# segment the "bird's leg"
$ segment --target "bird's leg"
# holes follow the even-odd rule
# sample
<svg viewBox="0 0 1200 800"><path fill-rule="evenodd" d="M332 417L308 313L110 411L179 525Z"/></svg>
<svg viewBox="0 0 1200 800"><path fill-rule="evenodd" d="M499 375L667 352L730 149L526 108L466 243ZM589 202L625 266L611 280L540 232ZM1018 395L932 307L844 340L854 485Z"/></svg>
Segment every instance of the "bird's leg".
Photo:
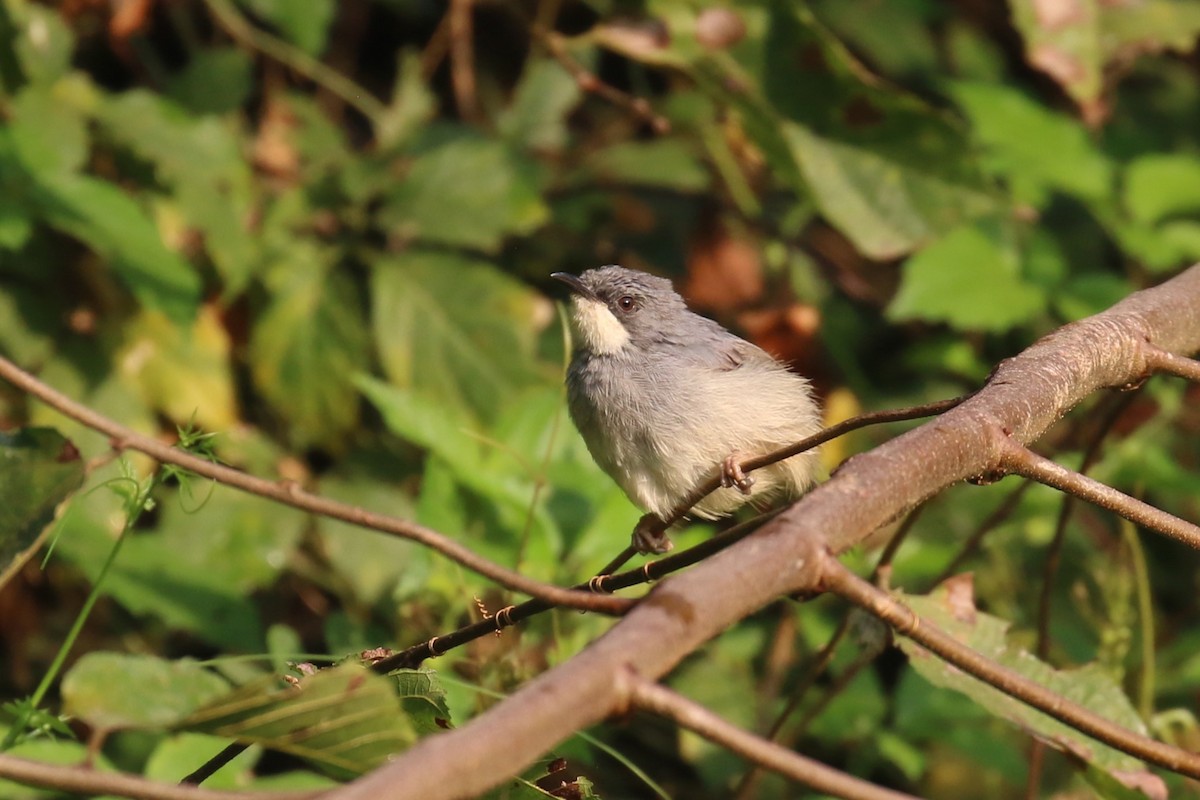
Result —
<svg viewBox="0 0 1200 800"><path fill-rule="evenodd" d="M726 488L735 487L744 495L749 495L755 482L753 477L745 475L739 463L740 459L736 452L726 457L722 463L721 472L721 485Z"/></svg>
<svg viewBox="0 0 1200 800"><path fill-rule="evenodd" d="M646 514L638 522L632 535L632 547L640 554L662 554L671 550L675 546L662 528L662 521L656 514Z"/></svg>

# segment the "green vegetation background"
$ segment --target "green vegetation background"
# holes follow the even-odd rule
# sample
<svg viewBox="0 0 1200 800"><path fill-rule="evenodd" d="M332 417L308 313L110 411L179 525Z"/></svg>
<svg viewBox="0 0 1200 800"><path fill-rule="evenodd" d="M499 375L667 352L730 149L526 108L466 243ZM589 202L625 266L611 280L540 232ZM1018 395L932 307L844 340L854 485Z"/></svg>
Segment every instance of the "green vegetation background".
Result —
<svg viewBox="0 0 1200 800"><path fill-rule="evenodd" d="M563 412L564 333L548 274L616 262L673 277L692 303L813 375L831 417L956 395L981 383L994 363L1063 323L1094 312L1200 258L1200 4L1186 0L938 3L931 0L784 2L483 2L468 10L466 33L446 4L416 0L199 0L125 3L1 1L0 16L0 351L65 393L136 429L169 437L190 422L212 433L222 461L374 509L417 520L531 576L568 585L589 575L624 545L637 512L594 466ZM219 488L169 482L127 538L70 658L101 651L217 659L223 676L243 681L272 663L237 660L236 654L335 654L418 643L508 604L507 595L421 549ZM1107 515L1077 512L1054 593L1052 664L1098 663L1133 695L1150 687L1147 723L1174 742L1200 743L1193 714L1200 682L1196 555L1166 541L1125 536ZM936 797L1010 797L1024 785L1028 737L886 656L791 737L809 754L870 779ZM74 496L44 566L38 555L0 590L0 699L27 697L45 673L125 520L123 497L103 489ZM681 665L670 684L735 722L762 730L844 610L827 601L767 609ZM1166 380L1148 385L1119 424L1094 475L1190 519L1200 518L1198 395ZM560 750L603 796L725 797L744 769L738 758L646 718L596 731L625 761L577 739ZM437 658L453 723L460 723L524 680L576 653L609 622L567 611ZM1061 498L1035 488L971 562L980 603L1031 643L1042 563ZM934 504L899 555L894 583L917 590L938 573L1011 485L957 488ZM222 746L224 740L155 731L143 720L107 738L102 762L176 781ZM325 785L303 762L253 750L216 777L216 786ZM0 427L56 426L90 459L108 452L105 439L0 386ZM1085 412L1049 439L1059 458L1076 465L1090 424ZM83 745L42 737L16 750L70 761ZM826 448L830 465L886 435L872 432ZM1065 759L1051 762L1046 793L1077 782ZM90 470L89 489L121 474L116 461ZM799 796L799 791L768 779L760 797ZM1139 589L1154 592L1153 622L1135 607ZM96 679L118 685L135 679L122 668ZM676 537L686 547L712 530L698 527ZM45 796L5 785L5 796Z"/></svg>

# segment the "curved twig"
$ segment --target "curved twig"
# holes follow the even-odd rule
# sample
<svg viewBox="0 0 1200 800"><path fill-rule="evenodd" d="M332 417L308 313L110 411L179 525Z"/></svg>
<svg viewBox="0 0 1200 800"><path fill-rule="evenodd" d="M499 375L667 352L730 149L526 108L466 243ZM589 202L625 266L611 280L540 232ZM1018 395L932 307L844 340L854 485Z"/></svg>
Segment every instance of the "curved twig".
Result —
<svg viewBox="0 0 1200 800"><path fill-rule="evenodd" d="M69 398L18 367L6 358L0 357L0 377L85 426L109 436L115 448L137 450L165 463L170 463L223 484L303 510L373 530L411 540L438 552L455 562L508 588L562 606L620 615L631 607L632 601L563 588L531 579L488 560L442 534L413 522L369 511L307 492L292 482L274 482L208 461L130 429Z"/></svg>

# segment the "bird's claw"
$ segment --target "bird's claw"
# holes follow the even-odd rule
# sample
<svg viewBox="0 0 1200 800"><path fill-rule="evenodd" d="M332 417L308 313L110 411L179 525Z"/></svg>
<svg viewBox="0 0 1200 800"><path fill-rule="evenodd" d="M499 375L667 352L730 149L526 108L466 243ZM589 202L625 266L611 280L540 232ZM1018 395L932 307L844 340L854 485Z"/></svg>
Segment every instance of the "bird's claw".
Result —
<svg viewBox="0 0 1200 800"><path fill-rule="evenodd" d="M662 528L662 520L654 514L646 514L638 522L632 535L631 545L640 555L653 554L663 554L669 551L675 546Z"/></svg>
<svg viewBox="0 0 1200 800"><path fill-rule="evenodd" d="M749 495L755 482L754 478L746 475L743 471L736 454L731 454L722 461L721 476L721 485L725 488L736 487L743 495Z"/></svg>

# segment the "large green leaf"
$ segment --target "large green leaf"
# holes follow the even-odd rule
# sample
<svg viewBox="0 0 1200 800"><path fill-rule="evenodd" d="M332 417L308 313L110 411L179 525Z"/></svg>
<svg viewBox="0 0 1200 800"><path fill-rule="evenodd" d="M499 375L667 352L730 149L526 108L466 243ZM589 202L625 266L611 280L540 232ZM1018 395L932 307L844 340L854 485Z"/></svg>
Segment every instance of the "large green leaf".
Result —
<svg viewBox="0 0 1200 800"><path fill-rule="evenodd" d="M383 763L388 757L411 746L418 737L416 724L403 708L392 681L357 664L347 663L303 678L292 684L272 678L247 684L205 706L182 723L182 729L211 733L245 743L251 743L299 756L340 776L359 775Z"/></svg>
<svg viewBox="0 0 1200 800"><path fill-rule="evenodd" d="M1107 197L1113 189L1113 167L1092 141L1086 129L1077 120L1049 109L1015 88L984 82L955 82L949 86L951 95L971 122L973 137L984 146L984 163L989 169L1009 183L1019 201L1042 207L1050 200L1050 190L1060 191L1087 201L1096 201Z"/></svg>
<svg viewBox="0 0 1200 800"><path fill-rule="evenodd" d="M456 254L415 249L396 257L381 258L373 264L371 279L372 322L375 340L386 376L397 386L413 389L433 400L468 409L483 418L491 417L514 390L532 380L531 368L538 320L551 317L550 303L516 280L484 262Z"/></svg>
<svg viewBox="0 0 1200 800"><path fill-rule="evenodd" d="M84 655L63 677L62 692L65 712L101 729L137 728L158 730L168 728L229 689L226 681L193 660L169 661L151 655L97 652Z"/></svg>
<svg viewBox="0 0 1200 800"><path fill-rule="evenodd" d="M1095 665L1069 670L1057 670L1007 640L1008 622L976 610L969 580L958 578L927 596L901 595L897 597L919 614L973 650L1127 729L1146 735L1145 725L1112 675ZM1065 751L1089 765L1109 773L1143 773L1144 765L1135 758L1103 744L1032 708L936 657L909 639L900 638L898 642L916 671L933 684L960 692L992 713L1009 720L1053 747Z"/></svg>
<svg viewBox="0 0 1200 800"><path fill-rule="evenodd" d="M500 132L509 140L531 150L540 151L557 151L562 149L567 141L566 115L579 101L582 94L578 81L557 62L547 58L531 60L526 67L511 104L498 119Z"/></svg>
<svg viewBox="0 0 1200 800"><path fill-rule="evenodd" d="M84 477L84 465L74 445L55 430L44 428L26 428L10 432L0 432L0 586L4 585L13 572L19 568L46 528L52 521L60 504L82 485Z"/></svg>
<svg viewBox="0 0 1200 800"><path fill-rule="evenodd" d="M899 290L889 308L889 316L895 319L922 319L947 322L958 329L1002 331L1028 321L1045 307L1046 299L1040 287L1022 280L1015 250L997 240L997 236L977 226L968 226L956 230L907 260Z"/></svg>
<svg viewBox="0 0 1200 800"><path fill-rule="evenodd" d="M1083 108L1085 116L1098 123L1105 112L1101 97L1105 89L1105 71L1113 61L1125 65L1137 54L1170 49L1186 52L1194 47L1196 35L1200 30L1200 5L1186 0L1144 0L1135 4L1105 2L1101 0L1074 0L1062 3L1047 3L1034 0L1010 0L1015 26L1024 38L1027 60L1059 83Z"/></svg>
<svg viewBox="0 0 1200 800"><path fill-rule="evenodd" d="M213 515L217 524L228 527L215 532L205 526L205 510L194 511L210 489L204 481L193 480L194 493L166 500L172 504L183 502L195 515L177 518L178 510L163 510L181 527L168 535L161 530L144 530L128 536L120 554L103 581L104 594L133 615L160 621L170 630L185 631L212 645L233 651L261 651L264 637L261 614L248 590L267 582L283 567L293 520L290 513L279 517L280 530L264 533L253 525L271 526L273 520L256 521L253 509L241 509L251 498L238 498L232 490L215 490ZM63 521L54 556L67 560L93 581L112 548L124 514L123 502L114 492L101 489L77 496ZM118 480L119 469L115 465L99 471L92 480ZM221 560L244 547L227 565ZM268 563L253 563L255 556L270 559ZM212 541L181 540L208 536ZM191 558L203 559L193 565ZM225 499L234 505L226 508Z"/></svg>
<svg viewBox="0 0 1200 800"><path fill-rule="evenodd" d="M225 281L226 294L240 293L257 268L259 255L249 231L251 208L250 173L232 127L216 117L192 117L177 105L145 90L134 90L107 99L97 105L96 116L104 133L152 165L157 179L172 190L170 201L178 204L186 222L205 234L205 246Z"/></svg>
<svg viewBox="0 0 1200 800"><path fill-rule="evenodd" d="M946 115L899 91L888 90L864 75L863 69L804 7L785 0L773 1L758 76L776 124L754 120L763 113L751 99L734 102L744 111L753 110L747 130L758 139L778 175L785 178L799 173L803 182L793 188L811 195L821 213L843 232L863 253L875 258L894 258L916 249L967 221L996 210L997 201L970 155L965 130ZM754 89L743 85L740 92L750 99ZM780 132L788 155L781 153Z"/></svg>
<svg viewBox="0 0 1200 800"><path fill-rule="evenodd" d="M201 284L199 275L178 253L166 247L157 228L142 208L121 189L106 181L84 175L60 174L35 174L33 178L36 183L35 199L44 219L52 226L81 240L111 264L116 274L129 288L137 299L147 307L160 310L180 325L192 321L199 303Z"/></svg>
<svg viewBox="0 0 1200 800"><path fill-rule="evenodd" d="M350 378L366 364L368 339L362 317L361 300L350 277L326 264L326 256L302 239L282 255L271 276L272 299L254 326L250 350L252 376L261 394L285 420L291 440L301 446L318 444L334 445L337 439L357 423L359 412L356 392Z"/></svg>
<svg viewBox="0 0 1200 800"><path fill-rule="evenodd" d="M531 233L546 221L550 213L541 196L538 165L502 141L489 140L473 133L457 132L418 155L405 175L396 184L381 212L381 221L399 237L433 243L474 248L487 252L496 252L506 236Z"/></svg>

